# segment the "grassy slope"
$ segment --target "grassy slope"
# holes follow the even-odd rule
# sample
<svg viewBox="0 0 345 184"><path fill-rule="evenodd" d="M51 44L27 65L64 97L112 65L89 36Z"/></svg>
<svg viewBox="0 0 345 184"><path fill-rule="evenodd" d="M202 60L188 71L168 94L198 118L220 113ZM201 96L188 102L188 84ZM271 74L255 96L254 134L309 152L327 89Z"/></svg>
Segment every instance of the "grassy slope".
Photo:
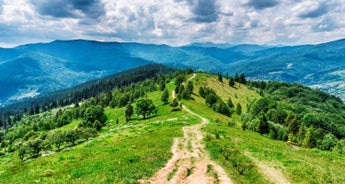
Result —
<svg viewBox="0 0 345 184"><path fill-rule="evenodd" d="M219 151L219 147L229 147L234 150L238 150L242 153L239 158L244 160L244 165L246 159L252 158L271 167L282 171L285 176L293 183L345 183L345 175L343 174L345 166L345 156L330 152L292 147L288 146L285 142L273 140L255 133L247 131L243 131L238 127L229 127L227 123L234 120L238 121L239 117L235 114L232 119L214 112L205 106L204 100L196 95L193 95L194 101L185 101L184 103L194 111L202 115L210 120L210 124L208 124L204 130L207 135L208 139L205 139L206 147L210 152L211 157L224 167L232 179L238 183L265 183L261 176L254 172L247 176L238 174L238 172L231 163L227 162L221 155ZM243 86L236 89L228 87L226 80L223 85L218 82L216 77L211 77L204 74L198 74L198 77L192 81L198 85L203 84L207 84L216 90L217 94L222 95L224 100L230 95L235 105L237 102L241 103L242 107L246 107L247 101L259 97L253 90L249 90ZM215 136L216 132L221 133L221 138L216 140ZM195 86L194 94L197 94L199 86ZM236 93L239 98L234 98L234 94Z"/></svg>
<svg viewBox="0 0 345 184"><path fill-rule="evenodd" d="M123 115L125 109L113 109L107 108L106 113L108 117L108 125L100 132L98 137L90 141L48 156L35 159L21 163L17 155L8 155L0 157L0 183L102 183L136 183L137 179L148 177L152 175L160 168L164 166L167 161L171 156L170 149L172 142L172 138L182 136L182 131L181 127L200 121L182 111L176 112L170 112L171 108L167 105L163 105L160 101L161 92L154 92L147 95L153 99L158 108L158 116L145 120L134 120L126 124ZM73 123L62 128L66 129L74 127L77 121L73 121ZM173 85L169 83L168 88L172 89ZM115 124L118 117L120 124Z"/></svg>
<svg viewBox="0 0 345 184"><path fill-rule="evenodd" d="M21 163L16 155L6 155L0 157L0 183L135 183L139 179L152 176L158 169L164 166L166 162L171 156L170 149L173 137L182 136L181 127L200 121L182 111L176 112L170 112L170 107L161 103L160 98L161 92L153 92L148 95L158 107L158 116L142 121L134 117L130 123L125 123L123 113L125 109L106 109L109 124L100 132L98 137L90 141L48 156L31 160ZM212 158L222 165L231 178L236 183L268 183L267 179L260 173L253 163L251 158L282 171L287 178L293 183L345 183L345 177L343 173L345 166L345 157L335 153L299 148L291 148L286 143L269 139L256 133L240 130L238 126L229 127L227 123L233 121L240 125L239 116L235 115L230 118L214 112L205 105L204 100L197 95L193 95L194 100L182 102L188 107L195 112L209 119L210 123L203 130L207 136L205 140L206 147L210 152ZM223 84L217 81L216 77L205 74L198 74L193 81L195 85L193 94L197 94L200 85L207 85L215 89L218 95L221 95L225 102L230 96L234 104L240 103L245 113L247 103L255 98L259 98L255 91L247 89L247 87L236 84L236 88L229 88L225 79ZM223 157L219 150L225 147L240 151L236 157L237 167ZM249 171L240 174L237 169L241 166L250 166ZM76 120L62 129L73 128L79 122ZM168 87L171 91L174 87L171 82ZM116 124L116 119L119 119L119 124ZM216 134L221 135L218 140Z"/></svg>

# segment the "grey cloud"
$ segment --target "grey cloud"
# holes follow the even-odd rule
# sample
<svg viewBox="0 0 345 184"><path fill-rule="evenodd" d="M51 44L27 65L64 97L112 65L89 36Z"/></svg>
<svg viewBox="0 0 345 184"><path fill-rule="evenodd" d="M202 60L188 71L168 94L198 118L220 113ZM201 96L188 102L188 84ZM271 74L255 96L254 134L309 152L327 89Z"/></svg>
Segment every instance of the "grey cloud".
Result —
<svg viewBox="0 0 345 184"><path fill-rule="evenodd" d="M219 8L216 0L175 0L175 2L187 2L191 8L192 12L193 12L194 16L192 19L193 21L198 22L207 22L205 23L215 22L218 20L219 14Z"/></svg>
<svg viewBox="0 0 345 184"><path fill-rule="evenodd" d="M105 14L104 6L103 5L100 1L96 0L53 0L49 1L41 0L32 0L31 3L33 4L40 14L60 18L66 18L70 17L73 18L77 18L83 16L93 19L97 18ZM80 13L81 11L82 15Z"/></svg>
<svg viewBox="0 0 345 184"><path fill-rule="evenodd" d="M313 9L309 11L301 13L302 14L298 15L301 18L316 18L328 13L328 8L326 4L325 3L321 3L316 9Z"/></svg>
<svg viewBox="0 0 345 184"><path fill-rule="evenodd" d="M323 32L332 31L338 28L339 27L337 23L332 19L328 17L326 18L323 19L323 20L312 27L312 30L316 32Z"/></svg>
<svg viewBox="0 0 345 184"><path fill-rule="evenodd" d="M3 10L3 0L0 0L0 14L2 14Z"/></svg>
<svg viewBox="0 0 345 184"><path fill-rule="evenodd" d="M277 0L251 0L245 5L248 6L253 7L255 9L260 10L273 7L279 4L279 1Z"/></svg>

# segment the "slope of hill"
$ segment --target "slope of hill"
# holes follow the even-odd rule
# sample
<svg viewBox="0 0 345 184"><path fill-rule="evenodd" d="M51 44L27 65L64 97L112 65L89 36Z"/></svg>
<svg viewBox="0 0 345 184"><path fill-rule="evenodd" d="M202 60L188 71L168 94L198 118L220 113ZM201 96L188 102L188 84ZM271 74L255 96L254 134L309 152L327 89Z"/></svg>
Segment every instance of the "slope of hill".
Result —
<svg viewBox="0 0 345 184"><path fill-rule="evenodd" d="M192 74L190 70L176 72L174 75L163 75L151 78L103 93L75 105L52 110L44 113L25 117L8 130L0 132L0 183L132 183L193 182L200 178L217 183L279 183L343 183L345 179L343 172L345 157L344 135L337 135L337 140L330 136L333 125L329 127L313 122L313 118L300 117L298 113L304 110L331 116L339 110L343 116L345 107L338 99L330 95L301 86L282 83L248 83L248 85L237 83L230 87L228 79L224 78L220 81L217 76L201 73ZM333 151L324 151L296 146L293 142L276 141L273 132L274 128L278 128L281 134L294 132L296 127L306 126L307 130L298 132L306 142L310 141L318 145L327 145L333 147ZM267 116L267 119L253 120L252 124L266 122L269 126L258 126L252 131L248 126L247 117L260 109L258 117ZM276 116L271 113L282 109L295 116L291 118L282 118L295 126L287 125L278 121L282 116ZM268 103L262 108L254 108L271 97L274 103ZM224 115L215 111L223 112L222 108L229 108L231 113ZM254 132L266 127L273 131L265 132ZM345 126L341 121L325 123ZM181 105L174 103L175 95L176 90L176 96ZM142 109L149 110L145 119ZM325 104L314 104L321 99ZM146 102L150 108L141 108ZM309 104L301 103L308 98ZM280 91L282 86L287 90ZM167 91L168 97L163 97ZM306 143L305 147L312 146Z"/></svg>
<svg viewBox="0 0 345 184"><path fill-rule="evenodd" d="M0 49L0 81L8 90L0 91L0 104L7 104L28 97L76 85L89 80L106 76L130 68L150 63L159 63L178 68L192 68L196 70L209 72L238 73L244 73L249 77L253 79L286 81L304 84L345 98L345 87L343 83L345 67L344 61L345 45L345 40L340 40L323 44L282 47L273 47L247 44L234 46L228 46L213 44L196 44L180 47L172 47L165 45L160 45L133 43L101 42L81 40L72 40L70 41L56 41L49 43L29 44L10 49Z"/></svg>

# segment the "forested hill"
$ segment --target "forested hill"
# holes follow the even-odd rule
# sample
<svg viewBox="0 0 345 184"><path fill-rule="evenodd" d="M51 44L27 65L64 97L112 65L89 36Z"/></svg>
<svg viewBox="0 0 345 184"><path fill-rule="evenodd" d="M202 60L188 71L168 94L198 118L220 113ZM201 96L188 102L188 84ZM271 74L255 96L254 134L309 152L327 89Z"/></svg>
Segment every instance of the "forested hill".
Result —
<svg viewBox="0 0 345 184"><path fill-rule="evenodd" d="M19 102L0 108L0 120L2 127L6 127L6 125L10 125L20 118L23 113L27 113L30 115L37 114L54 108L72 104L97 96L101 93L109 92L114 89L129 85L141 81L152 78L156 78L161 75L165 75L171 73L176 70L159 64L150 64L146 65L111 75L100 79L92 80L74 87L61 90ZM14 119L9 118L13 115Z"/></svg>
<svg viewBox="0 0 345 184"><path fill-rule="evenodd" d="M340 40L323 44L279 47L243 44L243 45L194 44L178 47L173 47L165 45L161 45L134 43L102 42L82 40L71 40L67 41L56 41L49 43L30 44L8 49L0 49L0 83L6 90L0 90L0 105L8 104L61 89L75 86L84 82L110 75L131 68L151 63L158 63L177 68L192 68L197 71L216 72L228 73L232 75L236 73L245 73L247 77L259 80L270 80L301 83L345 98L344 93L345 89L343 84L345 67L344 63L345 41Z"/></svg>
<svg viewBox="0 0 345 184"><path fill-rule="evenodd" d="M163 174L163 179L169 181L181 176L180 181L195 175L200 169L196 163L200 163L200 155L196 154L202 147L202 152L209 154L202 168L203 176L212 178L214 182L219 180L219 168L215 168L213 161L225 169L221 173L237 183L342 183L345 179L343 172L345 157L345 106L338 97L300 85L277 82L249 81L244 74L223 76L220 72L216 75L194 71L190 69L173 71L161 65L149 65L116 75L116 77L91 82L62 95L60 100L55 99L56 107L34 106L17 118L15 114L8 118L7 126L0 130L0 183L31 183L35 182L52 183L56 182L67 183L138 183L151 180L170 159L175 159L170 171ZM179 149L186 151L187 159L181 166L175 157L180 155ZM185 167L183 175L177 172Z"/></svg>

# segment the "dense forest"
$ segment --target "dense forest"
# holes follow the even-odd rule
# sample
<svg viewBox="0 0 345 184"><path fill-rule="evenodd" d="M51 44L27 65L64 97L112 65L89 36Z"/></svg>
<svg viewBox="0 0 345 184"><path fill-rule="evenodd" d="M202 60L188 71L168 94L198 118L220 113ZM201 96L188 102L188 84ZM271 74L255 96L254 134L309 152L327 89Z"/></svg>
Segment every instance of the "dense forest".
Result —
<svg viewBox="0 0 345 184"><path fill-rule="evenodd" d="M61 90L45 95L41 96L21 102L9 105L0 109L0 125L4 128L11 127L16 121L20 120L23 114L34 115L57 107L61 107L87 99L98 96L101 93L108 92L113 89L119 88L125 86L144 80L148 78L157 77L161 75L172 73L174 69L166 67L162 65L158 64L150 64L144 66L128 70L103 78L96 80L90 81L72 88Z"/></svg>
<svg viewBox="0 0 345 184"><path fill-rule="evenodd" d="M124 108L125 121L130 121L133 114L144 119L156 114L156 108L153 102L145 95L150 92L158 91L162 93L161 100L164 104L168 104L169 91L165 88L167 83L174 82L177 99L173 100L170 104L174 110L178 110L179 100L186 100L193 101L193 95L198 95L204 99L207 106L216 112L223 114L230 118L235 114L241 118L241 130L250 130L275 139L286 141L290 144L310 148L317 148L323 150L332 150L343 154L345 150L345 106L339 98L320 91L311 89L302 85L277 82L247 81L244 75L226 76L229 86L235 88L235 83L245 86L252 90L256 90L261 97L248 103L246 112L242 112L241 104L234 104L230 98L226 101L209 86L200 86L197 91L192 81L186 80L186 76L194 72L190 69L178 71L159 65L149 65L98 80L92 81L65 91L61 91L26 102L12 105L2 113L3 118L2 123L3 127L0 131L0 154L16 152L21 160L38 157L43 152L59 151L64 148L76 145L96 136L98 131L106 125L107 119L103 108ZM71 129L60 128L75 122L77 128ZM222 74L218 73L218 82L224 83ZM15 113L8 113L10 109L16 109ZM192 92L198 91L198 94Z"/></svg>
<svg viewBox="0 0 345 184"><path fill-rule="evenodd" d="M160 65L149 65L132 70L122 75L117 75L113 78L108 78L95 81L82 85L85 87L77 87L72 90L73 93L69 93L57 99L57 101L64 101L64 104L58 104L45 109L38 105L38 111L33 113L26 111L20 112L20 118L16 119L13 115L9 117L11 124L0 130L0 150L0 154L10 153L16 151L20 159L23 160L40 156L42 152L48 153L54 151L59 151L64 148L76 145L96 136L98 131L106 124L107 118L104 112L104 107L117 108L125 107L125 117L128 122L132 115L136 114L144 119L156 113L156 108L151 99L146 98L147 93L155 91L166 91L165 84L177 76L185 76L193 71L188 70L172 72L173 70ZM66 129L60 128L74 122L77 123L77 128L71 129ZM51 99L51 95L40 99ZM131 103L136 103L135 110ZM78 96L83 92L86 96ZM164 100L162 95L162 101Z"/></svg>
<svg viewBox="0 0 345 184"><path fill-rule="evenodd" d="M249 111L241 116L243 122L242 129L255 131L261 134L267 135L274 139L286 141L292 144L309 148L318 148L324 150L337 150L343 153L345 145L345 107L340 98L333 96L321 91L308 88L298 84L292 84L277 82L249 81L248 86L258 89L259 94L263 97L249 104Z"/></svg>

